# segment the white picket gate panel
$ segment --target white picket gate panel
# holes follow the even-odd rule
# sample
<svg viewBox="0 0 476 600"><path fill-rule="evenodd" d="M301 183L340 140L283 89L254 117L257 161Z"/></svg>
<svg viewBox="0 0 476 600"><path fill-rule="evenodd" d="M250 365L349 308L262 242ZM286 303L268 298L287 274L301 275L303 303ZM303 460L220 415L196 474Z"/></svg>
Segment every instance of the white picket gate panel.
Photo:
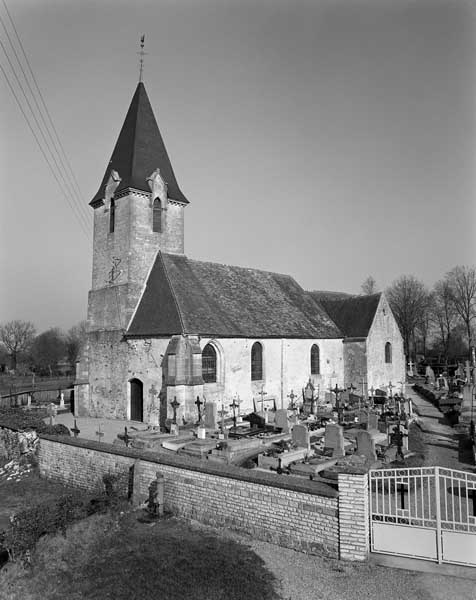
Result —
<svg viewBox="0 0 476 600"><path fill-rule="evenodd" d="M476 474L439 467L424 467L418 468L373 470L369 472L370 539L372 552L383 553L472 566L476 566Z"/></svg>

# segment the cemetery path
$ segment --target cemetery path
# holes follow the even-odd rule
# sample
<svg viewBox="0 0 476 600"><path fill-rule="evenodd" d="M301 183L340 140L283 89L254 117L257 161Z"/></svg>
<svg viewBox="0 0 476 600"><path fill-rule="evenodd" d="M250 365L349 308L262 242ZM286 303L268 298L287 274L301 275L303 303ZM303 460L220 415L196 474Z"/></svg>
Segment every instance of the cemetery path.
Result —
<svg viewBox="0 0 476 600"><path fill-rule="evenodd" d="M461 445L460 435L449 425L445 421L444 415L434 406L427 400L423 398L413 391L411 391L407 394L411 397L415 410L418 414L418 422L422 431L422 440L425 445L425 457L424 466L439 466L458 470L475 471L475 467L471 462L467 453L462 452Z"/></svg>

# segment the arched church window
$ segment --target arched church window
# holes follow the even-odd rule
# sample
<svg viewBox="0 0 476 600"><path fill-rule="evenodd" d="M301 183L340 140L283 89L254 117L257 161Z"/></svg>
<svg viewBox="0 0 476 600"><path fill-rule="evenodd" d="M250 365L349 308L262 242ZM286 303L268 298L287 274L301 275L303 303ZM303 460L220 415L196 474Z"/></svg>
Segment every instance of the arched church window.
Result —
<svg viewBox="0 0 476 600"><path fill-rule="evenodd" d="M311 348L310 358L311 368L311 375L316 375L320 374L320 352L319 348L315 343Z"/></svg>
<svg viewBox="0 0 476 600"><path fill-rule="evenodd" d="M261 343L255 342L252 347L251 352L251 380L254 381L263 379L263 351Z"/></svg>
<svg viewBox="0 0 476 600"><path fill-rule="evenodd" d="M217 357L215 348L211 344L207 344L204 348L202 352L202 376L205 383L217 382Z"/></svg>
<svg viewBox="0 0 476 600"><path fill-rule="evenodd" d="M115 229L115 202L114 198L111 198L110 203L110 208L109 229L109 233L113 233Z"/></svg>
<svg viewBox="0 0 476 600"><path fill-rule="evenodd" d="M392 363L392 347L390 342L387 342L385 345L385 363Z"/></svg>
<svg viewBox="0 0 476 600"><path fill-rule="evenodd" d="M162 211L161 202L159 198L155 198L153 205L153 232L162 233Z"/></svg>

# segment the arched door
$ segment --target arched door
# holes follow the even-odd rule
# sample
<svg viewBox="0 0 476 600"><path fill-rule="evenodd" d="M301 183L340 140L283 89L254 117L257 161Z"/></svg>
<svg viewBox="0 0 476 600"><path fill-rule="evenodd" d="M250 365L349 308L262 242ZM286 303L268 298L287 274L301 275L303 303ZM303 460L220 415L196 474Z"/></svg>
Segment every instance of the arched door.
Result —
<svg viewBox="0 0 476 600"><path fill-rule="evenodd" d="M143 421L143 383L138 379L132 379L130 382L130 395L131 407L130 416L131 420L136 421Z"/></svg>

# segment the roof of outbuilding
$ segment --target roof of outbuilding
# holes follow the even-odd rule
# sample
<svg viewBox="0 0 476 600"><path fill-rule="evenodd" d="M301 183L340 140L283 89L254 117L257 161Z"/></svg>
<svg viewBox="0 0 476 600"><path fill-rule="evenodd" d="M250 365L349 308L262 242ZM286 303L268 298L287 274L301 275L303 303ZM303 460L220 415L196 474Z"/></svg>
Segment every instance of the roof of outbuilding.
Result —
<svg viewBox="0 0 476 600"><path fill-rule="evenodd" d="M159 252L146 284L144 292L127 333L132 336L159 335L169 335L181 333L191 333L209 337L294 338L343 338L339 329L318 303L289 276L258 270L193 260L181 255L165 254Z"/></svg>
<svg viewBox="0 0 476 600"><path fill-rule="evenodd" d="M372 295L356 296L338 300L323 300L318 297L315 298L320 304L346 337L367 337L374 318L381 297L381 293ZM314 296L314 292L309 292L310 296Z"/></svg>
<svg viewBox="0 0 476 600"><path fill-rule="evenodd" d="M159 129L143 83L141 81L137 87L99 189L90 204L94 205L104 198L105 188L112 170L116 170L121 178L119 187L115 190L115 194L127 188L132 188L142 191L151 192L146 179L159 167L163 179L167 183L168 197L188 204L188 201L179 188Z"/></svg>

